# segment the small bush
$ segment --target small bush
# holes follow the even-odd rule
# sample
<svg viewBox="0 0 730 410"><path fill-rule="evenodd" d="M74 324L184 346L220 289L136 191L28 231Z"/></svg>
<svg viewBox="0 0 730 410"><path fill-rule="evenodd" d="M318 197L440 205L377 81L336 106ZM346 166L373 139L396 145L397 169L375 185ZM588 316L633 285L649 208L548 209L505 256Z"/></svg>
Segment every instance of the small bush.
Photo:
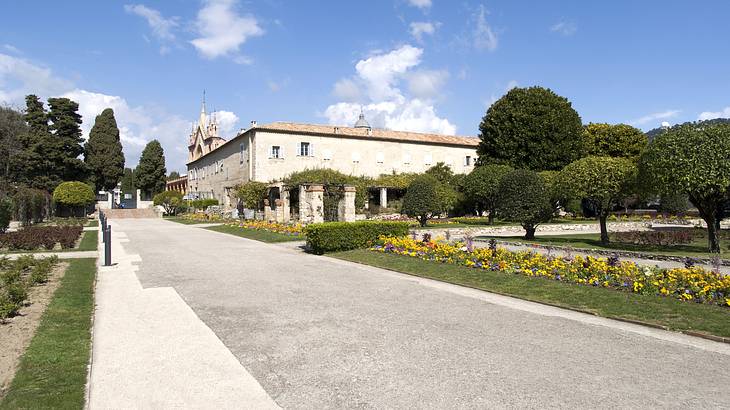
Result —
<svg viewBox="0 0 730 410"><path fill-rule="evenodd" d="M24 227L34 223L41 222L48 213L49 196L47 192L42 190L25 187L18 187L13 196L14 212L16 219L20 221Z"/></svg>
<svg viewBox="0 0 730 410"><path fill-rule="evenodd" d="M408 234L408 223L404 222L376 221L359 221L357 222L332 222L313 224L305 227L304 232L307 238L307 246L316 254L370 247L380 236L404 236Z"/></svg>
<svg viewBox="0 0 730 410"><path fill-rule="evenodd" d="M19 310L28 297L28 290L30 286L46 282L51 271L58 261L56 257L41 259L35 259L31 256L24 256L14 261L3 259L0 260L0 321L15 315Z"/></svg>
<svg viewBox="0 0 730 410"><path fill-rule="evenodd" d="M190 201L189 202L189 206L194 208L203 210L210 206L215 206L219 204L219 203L217 199L212 199L208 198L210 199L198 199Z"/></svg>
<svg viewBox="0 0 730 410"><path fill-rule="evenodd" d="M165 214L170 215L176 215L179 209L183 203L182 197L182 193L177 191L165 191L155 195L153 198L153 204L157 206L161 206L165 209Z"/></svg>

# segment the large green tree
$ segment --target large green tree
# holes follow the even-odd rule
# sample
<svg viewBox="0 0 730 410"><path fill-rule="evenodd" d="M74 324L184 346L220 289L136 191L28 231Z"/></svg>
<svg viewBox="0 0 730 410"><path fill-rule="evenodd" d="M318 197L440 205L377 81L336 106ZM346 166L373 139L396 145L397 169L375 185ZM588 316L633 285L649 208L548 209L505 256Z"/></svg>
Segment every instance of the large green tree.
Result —
<svg viewBox="0 0 730 410"><path fill-rule="evenodd" d="M165 163L164 151L158 140L153 140L145 146L140 158L139 163L134 172L138 188L150 195L156 194L165 190L167 173Z"/></svg>
<svg viewBox="0 0 730 410"><path fill-rule="evenodd" d="M127 193L133 193L137 188L137 184L134 172L134 169L130 168L125 168L121 180L121 188L122 192Z"/></svg>
<svg viewBox="0 0 730 410"><path fill-rule="evenodd" d="M648 144L648 137L640 130L629 125L623 124L590 123L584 127L583 133L586 152L587 156L598 156L621 157L637 159Z"/></svg>
<svg viewBox="0 0 730 410"><path fill-rule="evenodd" d="M509 165L514 168L529 169L537 171L546 170L558 170L573 161L583 156L584 149L581 118L567 99L556 94L552 90L539 87L513 88L497 101L488 109L479 126L481 141L477 149L480 164L492 163Z"/></svg>
<svg viewBox="0 0 730 410"><path fill-rule="evenodd" d="M27 95L24 119L28 127L28 131L21 140L22 148L16 159L22 170L17 176L17 181L34 188L41 189L51 192L62 181L61 172L58 166L58 161L60 157L58 153L58 147L50 132L48 121L48 115L41 100L36 95Z"/></svg>
<svg viewBox="0 0 730 410"><path fill-rule="evenodd" d="M507 165L490 164L476 167L465 177L462 183L462 189L467 198L474 202L479 210L488 212L488 220L489 224L493 224L500 195L499 184L503 176L512 171L511 167Z"/></svg>
<svg viewBox="0 0 730 410"><path fill-rule="evenodd" d="M16 161L17 155L23 151L23 139L26 135L28 131L28 127L25 122L22 113L10 107L0 106L0 179L7 181L16 181L16 176L18 172L22 172L22 167Z"/></svg>
<svg viewBox="0 0 730 410"><path fill-rule="evenodd" d="M85 161L91 175L91 179L95 186L96 190L110 190L114 188L121 179L124 171L124 165L125 161L120 140L119 130L115 119L113 110L107 107L101 114L96 117L95 122L90 132L88 141L85 145Z"/></svg>
<svg viewBox="0 0 730 410"><path fill-rule="evenodd" d="M60 172L60 176L63 181L84 180L88 177L88 171L83 161L79 158L84 151L82 133L80 126L82 122L77 103L67 98L48 98L49 107L48 118L51 122L51 130L53 134L52 142L55 165Z"/></svg>
<svg viewBox="0 0 730 410"><path fill-rule="evenodd" d="M640 161L640 176L645 189L653 189L658 193L668 195L682 193L688 195L690 201L698 210L700 215L707 225L709 252L720 253L718 233L730 186L730 123L718 123L698 122L683 124L672 128L655 138L645 151Z"/></svg>
<svg viewBox="0 0 730 410"><path fill-rule="evenodd" d="M635 191L637 169L634 162L625 158L601 157L586 157L570 164L563 169L558 177L561 185L570 198L585 200L596 213L600 223L600 237L602 243L608 243L609 240L606 223L610 211L624 199Z"/></svg>
<svg viewBox="0 0 730 410"><path fill-rule="evenodd" d="M537 226L542 223L549 221L553 214L553 209L550 199L550 192L543 179L535 171L518 169L511 171L502 177L499 184L500 197L497 209L499 213L507 219L518 222L525 230L525 239L534 239Z"/></svg>

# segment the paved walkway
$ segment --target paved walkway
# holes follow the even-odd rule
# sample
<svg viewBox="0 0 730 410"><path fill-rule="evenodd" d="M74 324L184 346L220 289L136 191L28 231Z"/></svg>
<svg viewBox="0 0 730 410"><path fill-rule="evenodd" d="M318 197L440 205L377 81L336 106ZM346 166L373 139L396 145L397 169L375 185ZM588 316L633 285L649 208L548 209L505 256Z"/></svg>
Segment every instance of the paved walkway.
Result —
<svg viewBox="0 0 730 410"><path fill-rule="evenodd" d="M239 407L273 404L270 398L283 408L473 408L529 407L534 408L697 407L720 408L730 402L730 345L573 312L328 258L304 254L299 249L267 244L161 220L112 220L113 231L130 241L115 245L119 271L101 269L98 286L91 385L91 407L220 407L237 401ZM253 376L266 393L259 391L248 375Z"/></svg>

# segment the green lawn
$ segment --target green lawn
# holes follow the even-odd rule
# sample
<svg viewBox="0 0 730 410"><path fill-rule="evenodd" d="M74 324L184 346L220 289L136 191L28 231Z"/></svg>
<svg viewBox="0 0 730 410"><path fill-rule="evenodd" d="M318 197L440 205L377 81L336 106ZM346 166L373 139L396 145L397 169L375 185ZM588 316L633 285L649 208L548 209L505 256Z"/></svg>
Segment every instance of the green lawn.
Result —
<svg viewBox="0 0 730 410"><path fill-rule="evenodd" d="M87 376L87 367L90 356L91 336L91 318L94 306L93 285L96 273L96 259L74 259L69 261L69 265L59 288L55 293L28 348L22 358L18 370L6 395L0 405L0 409L71 408L82 409L84 405L85 387Z"/></svg>
<svg viewBox="0 0 730 410"><path fill-rule="evenodd" d="M223 223L219 221L193 220L187 219L176 216L166 216L162 219L166 220L186 225L202 224L213 223Z"/></svg>
<svg viewBox="0 0 730 410"><path fill-rule="evenodd" d="M88 227L98 227L99 225L99 221L95 219L93 220L89 220L85 226Z"/></svg>
<svg viewBox="0 0 730 410"><path fill-rule="evenodd" d="M98 249L99 231L84 231L80 242L78 248L63 250L66 251L94 251Z"/></svg>
<svg viewBox="0 0 730 410"><path fill-rule="evenodd" d="M707 251L707 242L706 235L699 232L691 243L684 245L661 246L645 245L639 245L624 243L613 242L604 245L600 241L600 235L597 233L586 233L584 234L554 235L537 235L534 240L527 240L522 236L493 237L495 239L505 241L569 247L581 249L620 250L674 256L705 257L713 257ZM728 244L725 240L721 245L723 252L728 251ZM491 239L492 237L488 236L481 236L477 238L481 240Z"/></svg>
<svg viewBox="0 0 730 410"><path fill-rule="evenodd" d="M261 230L250 229L227 225L221 225L204 228L213 231L225 233L233 235L264 242L272 243L294 241L303 241L307 238L303 236L293 236Z"/></svg>
<svg viewBox="0 0 730 410"><path fill-rule="evenodd" d="M590 312L605 317L631 320L665 326L673 330L693 331L725 337L730 337L730 309L722 307L683 302L669 298L637 294L608 289L571 284L540 278L535 278L426 261L406 256L387 254L362 249L331 254L329 256L414 275L515 297L522 299Z"/></svg>

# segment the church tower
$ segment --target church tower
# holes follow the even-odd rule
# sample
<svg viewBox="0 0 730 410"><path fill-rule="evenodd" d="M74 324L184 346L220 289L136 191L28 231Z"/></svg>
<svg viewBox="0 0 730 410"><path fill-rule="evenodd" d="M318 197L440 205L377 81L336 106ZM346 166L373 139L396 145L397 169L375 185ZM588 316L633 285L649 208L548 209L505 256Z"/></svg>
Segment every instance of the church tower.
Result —
<svg viewBox="0 0 730 410"><path fill-rule="evenodd" d="M215 113L210 114L210 120L206 110L205 92L204 91L201 106L200 116L197 123L194 123L189 138L189 142L188 146L189 150L188 163L196 160L217 148L226 141L218 135L218 126Z"/></svg>

